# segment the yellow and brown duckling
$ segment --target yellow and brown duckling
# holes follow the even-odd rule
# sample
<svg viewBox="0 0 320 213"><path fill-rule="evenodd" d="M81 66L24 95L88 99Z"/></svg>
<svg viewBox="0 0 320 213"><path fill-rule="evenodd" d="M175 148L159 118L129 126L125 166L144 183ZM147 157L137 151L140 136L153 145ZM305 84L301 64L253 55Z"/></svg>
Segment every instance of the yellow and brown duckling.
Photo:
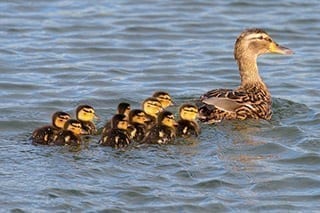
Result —
<svg viewBox="0 0 320 213"><path fill-rule="evenodd" d="M85 134L92 135L98 134L97 133L97 129L95 123L94 125L94 120L98 118L93 107L88 105L79 105L76 109L76 119L80 121Z"/></svg>
<svg viewBox="0 0 320 213"><path fill-rule="evenodd" d="M131 142L128 135L127 131L128 125L128 120L127 120L125 115L121 114L117 114L112 117L111 124L112 128L102 135L99 144L103 146L110 146L114 148L124 148L128 146Z"/></svg>
<svg viewBox="0 0 320 213"><path fill-rule="evenodd" d="M147 123L149 122L149 118L148 118L146 113L142 110L138 109L134 109L130 111L129 116L129 125L128 130L129 136L133 141L140 142L144 138L147 131Z"/></svg>
<svg viewBox="0 0 320 213"><path fill-rule="evenodd" d="M121 114L125 115L127 120L128 120L129 115L131 108L130 104L125 102L122 102L118 104L116 114ZM111 119L107 121L104 126L102 130L102 133L100 134L105 134L110 128L111 130L111 120L113 119Z"/></svg>
<svg viewBox="0 0 320 213"><path fill-rule="evenodd" d="M69 119L64 125L64 126L63 130L60 130L54 142L55 145L61 145L59 146L68 145L77 146L81 145L82 140L80 136L85 133L83 129L80 121L75 119Z"/></svg>
<svg viewBox="0 0 320 213"><path fill-rule="evenodd" d="M174 104L172 99L168 92L162 91L157 91L151 96L159 100L161 104L163 109L165 109L169 107L169 106L173 106L173 104Z"/></svg>
<svg viewBox="0 0 320 213"><path fill-rule="evenodd" d="M147 129L149 129L153 126L157 124L157 119L158 115L162 110L163 112L163 108L159 100L153 97L148 97L150 98L145 99L142 104L142 108L147 115L147 117L149 120L147 124Z"/></svg>
<svg viewBox="0 0 320 213"><path fill-rule="evenodd" d="M271 104L272 103L271 96L267 87L260 76L257 64L257 57L263 54L270 53L276 53L285 55L289 55L293 53L291 50L278 44L262 29L248 29L241 33L235 42L234 57L238 64L241 80L241 85L235 89L215 89L206 93L200 97L199 119L204 122L211 123L218 122L225 119L239 119L241 120L249 118L270 120L272 115Z"/></svg>
<svg viewBox="0 0 320 213"><path fill-rule="evenodd" d="M31 138L33 143L47 145L51 144L55 139L59 130L63 129L64 125L71 117L68 113L60 111L56 111L52 116L52 125L49 125L41 127L33 131Z"/></svg>
<svg viewBox="0 0 320 213"><path fill-rule="evenodd" d="M195 105L191 104L183 104L179 109L180 120L178 121L177 132L177 136L186 138L194 136L195 137L199 136L200 132L200 128L196 120L198 113L198 109Z"/></svg>
<svg viewBox="0 0 320 213"><path fill-rule="evenodd" d="M158 144L169 144L173 143L176 137L176 131L177 123L174 116L171 112L165 110L161 112L160 112L158 116L158 123L148 131L145 137L142 142L143 143Z"/></svg>

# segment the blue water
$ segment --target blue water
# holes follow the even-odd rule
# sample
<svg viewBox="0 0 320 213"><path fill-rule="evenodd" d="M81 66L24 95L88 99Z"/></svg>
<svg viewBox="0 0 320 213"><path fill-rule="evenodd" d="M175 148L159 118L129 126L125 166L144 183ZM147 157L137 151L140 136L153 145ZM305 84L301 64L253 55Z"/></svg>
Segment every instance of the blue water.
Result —
<svg viewBox="0 0 320 213"><path fill-rule="evenodd" d="M138 212L258 212L317 212L320 208L320 80L319 69L320 5L318 1L289 0L280 2L270 1L170 1L166 0L158 1L77 1L73 0L59 1L0 1L0 95L1 99L0 132L0 194L1 212L85 212L89 211ZM273 98L273 117L271 121L227 121L214 125L201 125L202 133L196 141L189 142L183 141L179 145L130 147L126 152L98 146L98 136L88 139L78 151L62 147L35 146L27 139L35 128L50 123L50 116L54 111L63 110L73 114L76 106L80 104L93 105L101 119L96 123L99 128L114 114L118 103L122 101L129 102L133 108L139 108L141 102L157 90L166 90L171 94L177 105L169 109L176 113L178 104L192 101L208 90L215 88L236 88L239 84L239 76L233 56L233 45L240 32L249 27L263 28L279 43L292 49L296 53L291 56L268 55L258 58L260 73L269 88Z"/></svg>

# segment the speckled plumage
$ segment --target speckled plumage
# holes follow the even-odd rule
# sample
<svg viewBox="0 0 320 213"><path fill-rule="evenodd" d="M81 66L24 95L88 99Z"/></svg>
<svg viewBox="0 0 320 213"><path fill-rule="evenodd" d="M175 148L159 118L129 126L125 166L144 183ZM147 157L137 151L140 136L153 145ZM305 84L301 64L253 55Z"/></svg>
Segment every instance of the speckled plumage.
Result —
<svg viewBox="0 0 320 213"><path fill-rule="evenodd" d="M111 120L111 124L112 128L108 130L103 134L101 136L99 143L102 146L110 146L114 148L124 148L128 146L131 142L127 130L128 122L126 116L122 114L117 114L113 116Z"/></svg>
<svg viewBox="0 0 320 213"><path fill-rule="evenodd" d="M198 108L193 104L189 104L187 103L180 106L179 111L180 120L177 121L178 125L176 130L178 138L179 137L187 138L191 137L195 137L199 136L200 132L200 128L196 120L198 112Z"/></svg>
<svg viewBox="0 0 320 213"><path fill-rule="evenodd" d="M157 125L153 126L147 133L145 137L142 142L143 143L156 144L161 144L161 145L165 144L169 144L173 143L176 137L176 128L177 124L175 120L174 121L174 116L171 112L167 111L163 111L159 113Z"/></svg>
<svg viewBox="0 0 320 213"><path fill-rule="evenodd" d="M80 136L83 130L82 127L81 122L75 119L69 119L65 124L63 130L60 130L55 139L53 143L56 145L62 146L67 145L77 146L81 145L82 141L81 137Z"/></svg>
<svg viewBox="0 0 320 213"><path fill-rule="evenodd" d="M52 124L41 127L34 130L31 137L32 142L35 144L49 145L56 139L57 135L61 129L62 129L64 124L67 120L71 118L71 116L67 113L59 111L57 112L55 112L52 116Z"/></svg>

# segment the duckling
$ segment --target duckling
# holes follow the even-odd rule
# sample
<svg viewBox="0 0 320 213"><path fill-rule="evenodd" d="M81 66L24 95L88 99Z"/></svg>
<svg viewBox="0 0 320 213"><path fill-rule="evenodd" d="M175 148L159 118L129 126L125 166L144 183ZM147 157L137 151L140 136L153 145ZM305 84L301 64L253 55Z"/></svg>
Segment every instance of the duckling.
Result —
<svg viewBox="0 0 320 213"><path fill-rule="evenodd" d="M118 104L117 109L117 113L115 114L121 114L125 115L127 120L128 120L130 109L131 111L130 104L125 102L122 102ZM111 119L107 121L104 126L102 130L102 133L100 134L105 134L110 128L111 130Z"/></svg>
<svg viewBox="0 0 320 213"><path fill-rule="evenodd" d="M147 123L149 120L149 119L144 111L139 109L133 109L135 110L131 110L129 114L129 125L128 130L130 138L135 141L140 142L144 138L147 131Z"/></svg>
<svg viewBox="0 0 320 213"><path fill-rule="evenodd" d="M147 124L147 129L149 129L157 123L157 117L159 113L159 112L163 111L163 109L161 103L157 99L153 97L148 97L150 98L145 99L142 104L142 108L147 115L147 117L149 120Z"/></svg>
<svg viewBox="0 0 320 213"><path fill-rule="evenodd" d="M63 127L66 121L72 117L68 114L68 113L60 111L56 111L52 116L52 125L49 125L41 127L33 131L31 138L33 143L39 144L48 145L53 142L53 141L57 134L59 130L63 129Z"/></svg>
<svg viewBox="0 0 320 213"><path fill-rule="evenodd" d="M272 116L271 104L272 102L270 92L260 76L257 64L257 57L263 54L270 53L276 53L285 55L289 55L293 54L293 51L276 43L263 29L248 29L240 34L235 43L234 56L238 64L241 80L241 85L235 89L215 89L206 93L200 97L199 112L199 119L204 122L209 123L214 123L226 119L236 119L243 120L249 118L270 120Z"/></svg>
<svg viewBox="0 0 320 213"><path fill-rule="evenodd" d="M161 104L163 109L165 109L170 106L173 106L173 102L171 97L168 92L161 91L157 91L151 96L159 100Z"/></svg>
<svg viewBox="0 0 320 213"><path fill-rule="evenodd" d="M195 105L191 104L183 104L179 109L180 120L178 121L177 132L177 136L187 138L193 136L197 137L200 133L200 128L196 120L198 112L198 108Z"/></svg>
<svg viewBox="0 0 320 213"><path fill-rule="evenodd" d="M56 145L62 145L60 146L67 145L71 145L76 146L81 145L82 140L80 136L82 134L84 134L84 131L82 127L82 123L78 120L74 119L69 119L64 125L64 127L62 131L61 129L53 143Z"/></svg>
<svg viewBox="0 0 320 213"><path fill-rule="evenodd" d="M168 144L173 143L176 137L176 131L177 123L174 116L171 112L165 110L161 112L160 112L158 116L158 123L148 131L145 137L142 142L142 143L161 144Z"/></svg>
<svg viewBox="0 0 320 213"><path fill-rule="evenodd" d="M128 146L131 142L127 133L128 123L128 122L125 115L121 114L117 114L113 116L111 121L112 129L109 130L104 134L102 136L99 143L103 146L110 146L114 148L124 148Z"/></svg>
<svg viewBox="0 0 320 213"><path fill-rule="evenodd" d="M94 119L98 119L98 118L93 107L88 105L81 105L76 108L76 117L81 123L82 127L86 133L84 134L93 135L97 134L97 129L94 123L93 122Z"/></svg>

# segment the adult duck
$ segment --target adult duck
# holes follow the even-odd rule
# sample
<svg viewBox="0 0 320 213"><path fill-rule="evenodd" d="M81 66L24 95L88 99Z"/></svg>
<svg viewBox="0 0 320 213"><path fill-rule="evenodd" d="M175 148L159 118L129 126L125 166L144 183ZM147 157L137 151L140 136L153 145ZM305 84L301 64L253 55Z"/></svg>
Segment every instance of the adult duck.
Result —
<svg viewBox="0 0 320 213"><path fill-rule="evenodd" d="M257 64L257 57L264 54L271 53L276 53L285 55L289 55L293 54L293 51L276 43L263 29L248 29L240 34L235 43L234 56L239 68L241 80L241 85L235 89L215 89L206 93L200 97L199 112L199 119L204 122L209 123L214 123L226 119L236 119L243 120L249 118L270 120L272 115L271 105L272 101L270 93L266 85L260 76Z"/></svg>

